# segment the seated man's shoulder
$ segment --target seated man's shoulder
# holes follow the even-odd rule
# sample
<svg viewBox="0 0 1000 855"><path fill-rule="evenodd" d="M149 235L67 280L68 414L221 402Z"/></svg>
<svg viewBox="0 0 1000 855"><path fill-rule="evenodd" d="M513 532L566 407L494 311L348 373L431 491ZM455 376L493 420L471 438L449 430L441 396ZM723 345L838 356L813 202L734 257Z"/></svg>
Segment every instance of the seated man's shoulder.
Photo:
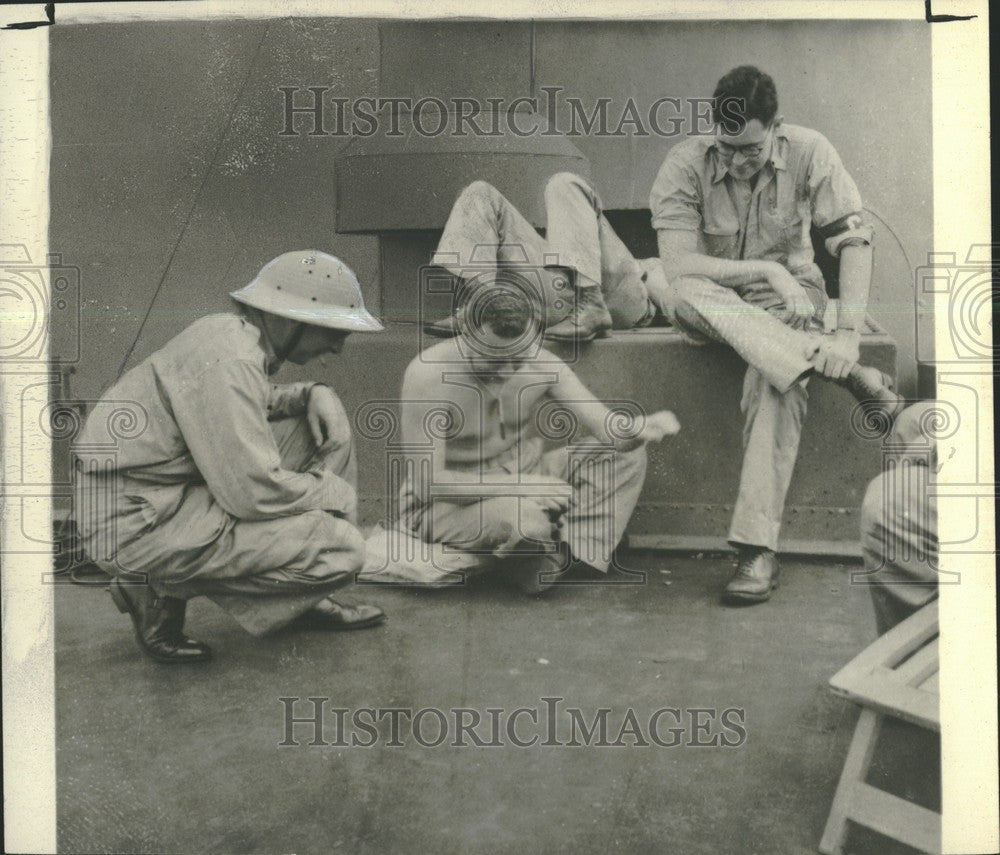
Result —
<svg viewBox="0 0 1000 855"><path fill-rule="evenodd" d="M783 123L781 126L782 134L786 137L793 148L809 153L813 152L818 148L832 147L828 140L820 131L810 128L793 124Z"/></svg>
<svg viewBox="0 0 1000 855"><path fill-rule="evenodd" d="M675 144L667 153L665 161L689 166L698 164L704 161L713 139L711 136L699 135L692 135Z"/></svg>
<svg viewBox="0 0 1000 855"><path fill-rule="evenodd" d="M455 339L447 339L425 349L419 353L411 360L404 373L404 385L415 384L423 384L441 381L442 370L447 370L450 365L461 365L464 361L457 348Z"/></svg>

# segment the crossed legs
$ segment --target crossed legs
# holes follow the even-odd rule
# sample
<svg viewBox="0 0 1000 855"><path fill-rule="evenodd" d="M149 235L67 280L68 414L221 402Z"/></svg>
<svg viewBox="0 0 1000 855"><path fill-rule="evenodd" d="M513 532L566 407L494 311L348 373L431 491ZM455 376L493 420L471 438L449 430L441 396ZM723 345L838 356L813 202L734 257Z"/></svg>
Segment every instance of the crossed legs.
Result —
<svg viewBox="0 0 1000 855"><path fill-rule="evenodd" d="M603 215L600 199L586 180L572 173L558 173L551 177L543 190L547 221L544 238L496 188L484 181L475 181L462 191L453 206L433 260L470 286L489 285L500 269L517 270L537 289L537 301L544 306L544 320L551 337L559 337L560 324L566 327L563 337L591 338L613 326L622 329L649 323L655 312L645 286L646 269L634 259ZM440 331L453 331L445 324Z"/></svg>

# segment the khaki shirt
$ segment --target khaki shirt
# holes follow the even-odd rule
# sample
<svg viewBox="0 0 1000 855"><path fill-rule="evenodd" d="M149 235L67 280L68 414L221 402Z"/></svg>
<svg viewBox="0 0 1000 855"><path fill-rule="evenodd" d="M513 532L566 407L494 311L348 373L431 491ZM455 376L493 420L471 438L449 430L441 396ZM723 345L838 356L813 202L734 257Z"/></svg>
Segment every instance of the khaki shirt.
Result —
<svg viewBox="0 0 1000 855"><path fill-rule="evenodd" d="M114 445L111 468L83 474L103 479L117 477L118 502L127 502L132 495L140 502L148 525L176 511L187 485L204 483L220 506L235 518L253 520L271 519L317 509L343 513L355 500L353 487L333 473L320 468L303 472L282 469L279 451L268 421L305 413L312 383L274 384L268 379L279 363L257 327L239 314L216 314L198 320L126 374L106 392L94 408L74 446L82 459L86 450Z"/></svg>
<svg viewBox="0 0 1000 855"><path fill-rule="evenodd" d="M711 136L692 137L676 145L668 154L652 187L650 202L653 228L697 231L699 252L719 258L779 261L797 278L822 286L822 277L815 263L809 226L816 225L824 239L827 251L835 257L847 241L872 242L872 230L862 219L863 204L856 186L829 140L814 130L782 123L775 129L772 155L758 174L754 188L749 181L733 179Z"/></svg>

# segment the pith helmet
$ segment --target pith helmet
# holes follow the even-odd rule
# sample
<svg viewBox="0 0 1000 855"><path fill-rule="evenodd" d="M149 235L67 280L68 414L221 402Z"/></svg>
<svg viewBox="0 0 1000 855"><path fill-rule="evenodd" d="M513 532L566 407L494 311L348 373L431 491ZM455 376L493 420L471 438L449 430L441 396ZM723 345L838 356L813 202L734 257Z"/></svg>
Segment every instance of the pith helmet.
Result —
<svg viewBox="0 0 1000 855"><path fill-rule="evenodd" d="M234 299L259 310L304 323L340 330L362 332L374 332L384 330L384 326L365 309L359 284L352 270L334 256L316 250L304 250L285 253L268 262L247 286L230 294Z"/></svg>

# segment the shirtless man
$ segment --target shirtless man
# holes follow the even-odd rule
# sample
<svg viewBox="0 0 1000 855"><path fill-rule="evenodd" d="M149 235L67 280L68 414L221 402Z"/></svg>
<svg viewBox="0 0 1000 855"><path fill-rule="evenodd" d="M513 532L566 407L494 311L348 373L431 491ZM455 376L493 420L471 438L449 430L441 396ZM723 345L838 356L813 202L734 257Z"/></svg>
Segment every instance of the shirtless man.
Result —
<svg viewBox="0 0 1000 855"><path fill-rule="evenodd" d="M645 418L616 413L596 398L563 361L538 345L542 334L541 307L514 284L498 279L476 306L459 314L459 335L425 350L406 368L402 392L402 427L404 442L416 451L399 499L401 523L426 541L492 557L525 592L537 593L552 585L554 575L568 566L560 544L565 544L571 558L605 574L642 489L646 465L645 442L657 442L680 429L674 414L663 410ZM430 453L431 465L422 469L417 457ZM546 449L546 440L563 439L559 447Z"/></svg>

